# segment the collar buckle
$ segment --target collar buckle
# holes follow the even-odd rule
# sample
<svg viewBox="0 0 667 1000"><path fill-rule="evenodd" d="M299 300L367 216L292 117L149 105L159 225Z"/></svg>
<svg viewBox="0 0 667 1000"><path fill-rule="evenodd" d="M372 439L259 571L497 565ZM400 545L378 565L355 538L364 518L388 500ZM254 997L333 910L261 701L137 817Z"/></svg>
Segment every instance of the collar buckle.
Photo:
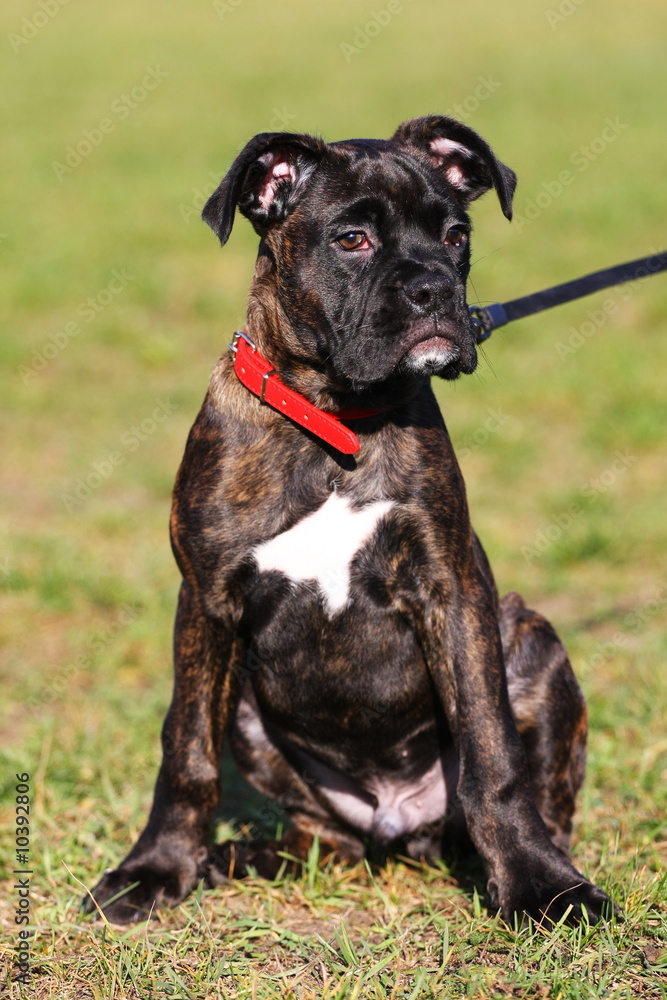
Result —
<svg viewBox="0 0 667 1000"><path fill-rule="evenodd" d="M238 343L241 338L245 340L255 353L256 351L256 346L244 330L239 330L234 332L232 342L228 344L228 349L234 358L238 349Z"/></svg>
<svg viewBox="0 0 667 1000"><path fill-rule="evenodd" d="M359 438L341 421L361 419L377 415L377 410L342 410L332 414L315 406L303 396L283 383L269 361L260 354L255 345L244 331L234 331L232 342L228 345L233 359L233 370L240 382L254 395L259 398L260 404L274 409L344 454L356 454L360 449Z"/></svg>

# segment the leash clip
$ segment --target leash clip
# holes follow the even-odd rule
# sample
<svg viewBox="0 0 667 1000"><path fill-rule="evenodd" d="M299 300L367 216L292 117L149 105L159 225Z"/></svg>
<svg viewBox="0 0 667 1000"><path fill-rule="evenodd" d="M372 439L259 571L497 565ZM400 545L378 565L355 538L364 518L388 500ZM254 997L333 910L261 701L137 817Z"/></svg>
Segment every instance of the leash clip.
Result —
<svg viewBox="0 0 667 1000"><path fill-rule="evenodd" d="M505 325L509 321L504 307L499 302L486 307L481 307L477 306L469 307L469 312L471 320L476 332L476 343L480 344L487 340L495 328Z"/></svg>

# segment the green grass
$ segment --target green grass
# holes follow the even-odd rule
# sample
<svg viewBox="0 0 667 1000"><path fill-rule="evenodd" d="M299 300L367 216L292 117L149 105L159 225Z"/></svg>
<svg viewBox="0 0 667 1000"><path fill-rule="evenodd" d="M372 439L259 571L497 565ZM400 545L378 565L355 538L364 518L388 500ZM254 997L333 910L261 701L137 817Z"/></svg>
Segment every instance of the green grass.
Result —
<svg viewBox="0 0 667 1000"><path fill-rule="evenodd" d="M326 138L389 135L403 118L466 106L470 121L519 174L516 224L508 227L491 195L478 204L470 301L499 301L664 247L664 44L667 16L663 1L587 0L551 28L545 6L475 0L461 5L412 0L363 49L344 58L376 7L347 0L315 7L251 0L220 6L119 2L107 5L65 4L24 44L14 38L42 8L26 2L3 7L0 83L4 149L0 227L3 486L0 494L2 641L3 857L12 863L14 773L32 775L32 984L8 995L44 998L397 998L446 997L667 997L667 855L666 620L665 399L667 278L660 277L525 321L493 336L476 377L437 390L466 475L474 518L503 590L518 589L553 620L566 641L590 705L589 771L577 818L574 861L622 904L626 920L608 927L516 932L487 910L479 869L457 883L445 866L422 870L398 860L374 867L309 869L301 879L240 883L192 898L151 925L126 931L80 921L77 901L104 869L122 857L144 824L158 762L158 733L170 694L171 629L178 579L166 536L170 491L186 437L216 358L243 317L256 239L241 222L223 254L195 211L242 144L255 132L275 128L321 132ZM258 801L230 774L224 814L242 835L257 815ZM52 167L106 116L114 126L69 174ZM4 986L17 939L14 893L1 897ZM124 118L116 103L141 84L148 67L164 75ZM600 146L607 118L620 123L616 137ZM582 345L569 354L561 346L586 330Z"/></svg>

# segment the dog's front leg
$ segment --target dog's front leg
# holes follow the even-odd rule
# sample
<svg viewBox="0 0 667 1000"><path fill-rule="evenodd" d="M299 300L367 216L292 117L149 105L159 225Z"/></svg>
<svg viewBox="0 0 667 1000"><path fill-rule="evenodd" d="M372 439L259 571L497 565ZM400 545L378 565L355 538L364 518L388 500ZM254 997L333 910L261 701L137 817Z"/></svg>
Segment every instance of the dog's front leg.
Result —
<svg viewBox="0 0 667 1000"><path fill-rule="evenodd" d="M421 611L418 635L431 673L446 712L458 750L460 762L458 792L472 841L485 862L488 875L488 890L494 904L499 906L505 919L524 912L536 920L557 921L571 904L571 918L578 919L583 904L593 922L611 907L605 894L585 879L553 845L531 795L525 754L511 713L495 601L487 581L476 566L432 589Z"/></svg>
<svg viewBox="0 0 667 1000"><path fill-rule="evenodd" d="M110 921L122 923L145 919L156 906L178 904L192 889L198 880L198 867L205 857L212 812L219 799L219 774L223 737L235 704L240 679L241 645L233 630L205 616L196 596L185 583L180 592L174 639L175 673L173 697L162 731L163 758L156 785L153 804L147 825L131 852L118 868L107 872L92 893ZM94 906L89 899L84 908L91 912Z"/></svg>

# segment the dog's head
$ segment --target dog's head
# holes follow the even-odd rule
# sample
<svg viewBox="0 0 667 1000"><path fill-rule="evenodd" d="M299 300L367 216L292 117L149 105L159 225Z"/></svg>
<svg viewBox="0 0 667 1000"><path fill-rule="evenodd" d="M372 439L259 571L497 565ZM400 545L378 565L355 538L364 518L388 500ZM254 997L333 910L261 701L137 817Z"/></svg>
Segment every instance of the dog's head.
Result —
<svg viewBox="0 0 667 1000"><path fill-rule="evenodd" d="M203 209L203 217L224 244L231 232L236 206L250 220L261 238L262 294L274 296L299 347L298 356L329 376L331 388L362 393L390 380L431 375L452 379L475 370L477 359L474 329L470 323L465 294L470 258L468 204L493 186L508 219L517 177L497 159L486 142L470 128L447 117L431 116L403 122L389 141L358 139L329 144L307 134L266 133L255 136L245 147Z"/></svg>

